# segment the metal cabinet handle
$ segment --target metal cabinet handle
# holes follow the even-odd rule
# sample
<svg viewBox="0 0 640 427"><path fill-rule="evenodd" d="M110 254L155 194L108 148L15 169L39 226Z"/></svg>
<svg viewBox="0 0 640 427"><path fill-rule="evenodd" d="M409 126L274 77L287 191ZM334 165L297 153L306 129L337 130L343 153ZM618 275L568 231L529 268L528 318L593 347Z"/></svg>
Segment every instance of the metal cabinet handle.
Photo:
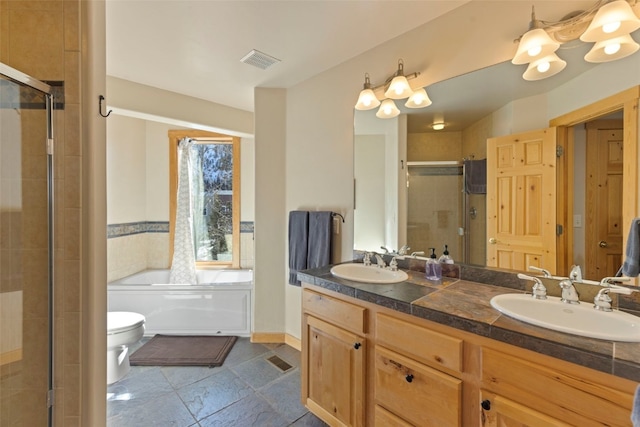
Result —
<svg viewBox="0 0 640 427"><path fill-rule="evenodd" d="M357 342L354 345L354 349L358 350L361 346L361 343Z"/></svg>
<svg viewBox="0 0 640 427"><path fill-rule="evenodd" d="M412 382L414 377L413 374L407 374L405 378L407 382L411 383Z"/></svg>
<svg viewBox="0 0 640 427"><path fill-rule="evenodd" d="M483 400L481 403L481 405L482 409L487 410L487 411L491 409L491 404L490 400Z"/></svg>

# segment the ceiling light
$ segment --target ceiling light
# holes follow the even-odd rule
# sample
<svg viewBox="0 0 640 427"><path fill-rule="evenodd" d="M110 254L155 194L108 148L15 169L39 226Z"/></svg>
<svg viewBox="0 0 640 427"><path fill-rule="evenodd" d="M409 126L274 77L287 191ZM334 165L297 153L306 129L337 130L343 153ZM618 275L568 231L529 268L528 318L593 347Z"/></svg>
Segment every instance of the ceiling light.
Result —
<svg viewBox="0 0 640 427"><path fill-rule="evenodd" d="M416 72L405 76L403 60L401 58L398 62L398 69L393 75L386 79L384 83L373 88L370 82L368 73L365 73L365 81L363 90L359 94L358 100L355 106L356 110L370 110L380 105L380 107L375 116L381 118L389 118L396 117L400 112L393 100L408 98L404 105L408 108L423 108L429 106L432 102L429 98L424 88L419 88L414 92L407 81L416 77L420 74ZM376 93L378 92L382 99L382 93L377 90L386 89L384 95L385 99L381 104Z"/></svg>
<svg viewBox="0 0 640 427"><path fill-rule="evenodd" d="M585 11L574 12L557 22L551 22L536 20L533 9L530 30L520 38L518 48L512 60L514 64L530 63L523 75L524 80L538 80L552 76L563 70L566 66L566 62L561 59L554 53L562 43L573 41L579 39L585 42L596 42L592 49L584 57L585 61L595 63L611 61L623 58L636 52L640 46L630 37L630 33L640 28L640 20L635 14L632 8L626 0L617 0L609 2L605 0L598 0L595 4Z"/></svg>
<svg viewBox="0 0 640 427"><path fill-rule="evenodd" d="M586 42L597 42L629 34L640 28L640 21L629 4L626 0L616 0L603 6L599 9L588 27L579 39Z"/></svg>
<svg viewBox="0 0 640 427"><path fill-rule="evenodd" d="M633 40L630 35L625 35L608 40L606 40L595 43L593 47L584 57L585 61L593 63L598 63L611 61L623 58L636 52L640 47L640 45Z"/></svg>
<svg viewBox="0 0 640 427"><path fill-rule="evenodd" d="M376 117L381 118L392 118L397 116L400 114L400 110L397 107L392 99L385 99L380 106L379 110L376 114Z"/></svg>
<svg viewBox="0 0 640 427"><path fill-rule="evenodd" d="M398 62L398 69L390 83L388 88L385 92L385 97L393 99L403 99L409 97L413 92L410 87L407 79L404 75L403 64L402 58Z"/></svg>
<svg viewBox="0 0 640 427"><path fill-rule="evenodd" d="M365 73L365 81L363 90L360 93L357 103L355 107L358 110L369 110L375 108L380 105L380 103L371 87L370 81L368 73Z"/></svg>
<svg viewBox="0 0 640 427"><path fill-rule="evenodd" d="M516 54L512 60L512 64L524 64L553 53L559 48L560 44L552 39L548 33L542 27L542 23L535 18L535 11L532 6L531 22L529 31L521 37Z"/></svg>
<svg viewBox="0 0 640 427"><path fill-rule="evenodd" d="M423 108L428 106L432 104L432 102L429 98L424 88L417 89L419 90L414 91L412 95L410 96L405 104L405 107L412 108Z"/></svg>
<svg viewBox="0 0 640 427"><path fill-rule="evenodd" d="M443 122L434 122L431 126L433 130L441 130L445 128L445 123Z"/></svg>
<svg viewBox="0 0 640 427"><path fill-rule="evenodd" d="M553 76L563 70L566 66L566 61L562 60L555 54L551 54L530 63L527 69L523 75L523 78L528 81L533 81L542 79Z"/></svg>

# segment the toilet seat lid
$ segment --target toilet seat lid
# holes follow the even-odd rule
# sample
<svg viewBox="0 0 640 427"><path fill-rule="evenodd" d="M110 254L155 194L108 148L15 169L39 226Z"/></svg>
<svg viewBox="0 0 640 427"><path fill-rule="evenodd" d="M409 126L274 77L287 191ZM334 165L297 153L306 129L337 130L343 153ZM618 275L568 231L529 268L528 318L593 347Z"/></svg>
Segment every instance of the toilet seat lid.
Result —
<svg viewBox="0 0 640 427"><path fill-rule="evenodd" d="M129 312L107 312L107 326L108 334L118 333L138 328L145 323L145 317L139 313Z"/></svg>

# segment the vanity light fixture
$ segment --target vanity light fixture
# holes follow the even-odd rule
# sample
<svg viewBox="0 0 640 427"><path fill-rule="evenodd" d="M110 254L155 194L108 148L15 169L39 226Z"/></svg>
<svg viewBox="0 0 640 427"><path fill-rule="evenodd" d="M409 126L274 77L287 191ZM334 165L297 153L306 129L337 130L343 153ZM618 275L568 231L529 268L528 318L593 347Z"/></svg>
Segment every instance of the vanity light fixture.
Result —
<svg viewBox="0 0 640 427"><path fill-rule="evenodd" d="M519 45L512 61L513 64L529 64L523 75L524 80L538 80L552 76L563 70L567 63L554 53L562 44L575 40L595 43L593 47L584 57L585 61L595 63L612 61L626 57L636 52L640 47L629 35L640 28L640 20L635 14L629 2L635 4L637 0L600 0L587 10L575 12L556 22L550 22L537 20L533 9L529 31L518 39Z"/></svg>
<svg viewBox="0 0 640 427"><path fill-rule="evenodd" d="M408 108L423 108L428 106L432 103L423 87L413 91L410 86L408 80L416 77L420 74L417 72L404 76L404 64L402 58L398 62L398 70L382 84L376 87L372 87L368 73L365 73L365 80L364 87L359 96L355 108L358 110L369 110L381 106L375 116L379 118L391 118L399 115L400 111L395 104L394 100L408 98L407 102L403 105ZM380 89L384 89L384 99L381 104L375 93Z"/></svg>
<svg viewBox="0 0 640 427"><path fill-rule="evenodd" d="M368 73L365 73L365 81L363 90L360 93L357 103L355 107L358 110L369 110L378 107L380 103L371 87L370 79Z"/></svg>
<svg viewBox="0 0 640 427"><path fill-rule="evenodd" d="M376 114L376 117L381 118L392 118L398 116L400 113L400 111L395 104L392 99L385 99L382 103L379 109Z"/></svg>

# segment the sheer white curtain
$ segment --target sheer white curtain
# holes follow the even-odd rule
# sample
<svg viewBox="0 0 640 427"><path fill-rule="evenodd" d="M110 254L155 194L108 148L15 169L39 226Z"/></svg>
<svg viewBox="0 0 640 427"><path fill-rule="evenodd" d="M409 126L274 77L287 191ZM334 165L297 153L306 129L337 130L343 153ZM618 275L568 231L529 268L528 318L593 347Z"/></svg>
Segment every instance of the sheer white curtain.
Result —
<svg viewBox="0 0 640 427"><path fill-rule="evenodd" d="M170 283L175 284L197 284L194 251L192 190L190 176L192 172L192 163L191 148L194 143L190 138L185 138L180 141L178 149L178 186L176 207L173 257L170 276Z"/></svg>

